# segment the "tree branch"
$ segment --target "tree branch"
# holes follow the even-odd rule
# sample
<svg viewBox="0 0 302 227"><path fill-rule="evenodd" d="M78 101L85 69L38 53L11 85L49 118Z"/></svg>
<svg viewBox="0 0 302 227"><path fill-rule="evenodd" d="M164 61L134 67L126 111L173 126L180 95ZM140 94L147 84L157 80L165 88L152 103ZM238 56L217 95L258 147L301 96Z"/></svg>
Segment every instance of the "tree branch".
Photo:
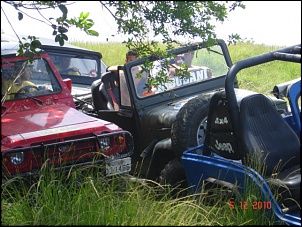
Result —
<svg viewBox="0 0 302 227"><path fill-rule="evenodd" d="M101 1L99 1L103 7L105 7L115 20L119 19L111 12L111 11L106 5L106 4Z"/></svg>
<svg viewBox="0 0 302 227"><path fill-rule="evenodd" d="M20 38L14 29L12 25L5 12L3 8L1 6L1 9L5 16L10 26L17 37L20 42L21 42Z"/></svg>

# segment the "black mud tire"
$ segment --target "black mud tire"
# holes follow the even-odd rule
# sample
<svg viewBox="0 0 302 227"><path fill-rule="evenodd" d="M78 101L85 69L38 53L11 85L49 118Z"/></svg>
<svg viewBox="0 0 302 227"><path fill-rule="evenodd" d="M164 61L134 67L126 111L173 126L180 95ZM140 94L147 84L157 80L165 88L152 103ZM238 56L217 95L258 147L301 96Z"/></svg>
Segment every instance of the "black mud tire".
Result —
<svg viewBox="0 0 302 227"><path fill-rule="evenodd" d="M175 158L168 162L164 168L161 172L159 178L159 183L163 188L163 189L160 194L161 197L177 198L186 196L188 193L188 185L184 169L179 159Z"/></svg>
<svg viewBox="0 0 302 227"><path fill-rule="evenodd" d="M209 104L211 96L209 95L201 95L188 101L179 111L174 122L173 122L171 130L171 136L173 151L175 156L180 159L184 151L190 148L204 143L205 132L208 112L209 110Z"/></svg>

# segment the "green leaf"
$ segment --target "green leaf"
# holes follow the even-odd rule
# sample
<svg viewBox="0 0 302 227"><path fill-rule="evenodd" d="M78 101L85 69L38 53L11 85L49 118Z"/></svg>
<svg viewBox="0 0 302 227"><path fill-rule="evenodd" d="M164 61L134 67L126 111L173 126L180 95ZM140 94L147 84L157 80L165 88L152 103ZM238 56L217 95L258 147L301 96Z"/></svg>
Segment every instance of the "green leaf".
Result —
<svg viewBox="0 0 302 227"><path fill-rule="evenodd" d="M31 45L35 48L41 48L42 45L40 41L38 40L33 40L31 43Z"/></svg>
<svg viewBox="0 0 302 227"><path fill-rule="evenodd" d="M63 46L64 44L64 39L61 38L59 41L60 46Z"/></svg>
<svg viewBox="0 0 302 227"><path fill-rule="evenodd" d="M89 14L89 12L85 13L83 16L85 19L88 18Z"/></svg>
<svg viewBox="0 0 302 227"><path fill-rule="evenodd" d="M55 38L55 42L59 42L60 38L60 35L56 35Z"/></svg>
<svg viewBox="0 0 302 227"><path fill-rule="evenodd" d="M98 38L99 34L97 31L92 30L87 30L86 33L93 36L97 36Z"/></svg>
<svg viewBox="0 0 302 227"><path fill-rule="evenodd" d="M58 31L60 33L64 33L68 32L68 29L65 28L61 26L59 26Z"/></svg>
<svg viewBox="0 0 302 227"><path fill-rule="evenodd" d="M64 22L63 25L65 27L69 27L69 24Z"/></svg>
<svg viewBox="0 0 302 227"><path fill-rule="evenodd" d="M23 14L20 12L18 12L18 19L20 22L23 18Z"/></svg>
<svg viewBox="0 0 302 227"><path fill-rule="evenodd" d="M85 30L87 30L93 26L93 24L85 24Z"/></svg>
<svg viewBox="0 0 302 227"><path fill-rule="evenodd" d="M67 35L63 34L61 34L62 39L66 40L67 42L68 40L68 39Z"/></svg>

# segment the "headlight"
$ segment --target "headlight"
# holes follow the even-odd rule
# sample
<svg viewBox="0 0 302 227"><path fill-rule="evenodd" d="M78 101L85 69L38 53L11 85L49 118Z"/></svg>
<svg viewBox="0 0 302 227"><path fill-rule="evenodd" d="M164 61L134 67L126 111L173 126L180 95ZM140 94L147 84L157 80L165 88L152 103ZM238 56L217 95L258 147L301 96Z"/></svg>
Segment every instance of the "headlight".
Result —
<svg viewBox="0 0 302 227"><path fill-rule="evenodd" d="M105 148L105 150L109 148L110 146L110 137L102 137L104 138L99 138L99 141L101 149L104 150Z"/></svg>
<svg viewBox="0 0 302 227"><path fill-rule="evenodd" d="M11 163L15 164L16 165L21 164L24 160L24 152L20 152L16 153L11 153L10 155L10 159Z"/></svg>

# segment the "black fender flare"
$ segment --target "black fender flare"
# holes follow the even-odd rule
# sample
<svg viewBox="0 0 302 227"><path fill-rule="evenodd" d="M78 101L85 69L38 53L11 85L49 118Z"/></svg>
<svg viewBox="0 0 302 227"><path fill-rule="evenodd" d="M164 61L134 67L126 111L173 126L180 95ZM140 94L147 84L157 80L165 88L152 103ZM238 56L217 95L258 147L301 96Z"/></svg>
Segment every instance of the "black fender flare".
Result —
<svg viewBox="0 0 302 227"><path fill-rule="evenodd" d="M164 168L167 163L175 157L173 152L171 138L168 138L160 140L154 145L152 152L151 158L147 172L147 177L151 179L158 180L158 178L161 172Z"/></svg>

